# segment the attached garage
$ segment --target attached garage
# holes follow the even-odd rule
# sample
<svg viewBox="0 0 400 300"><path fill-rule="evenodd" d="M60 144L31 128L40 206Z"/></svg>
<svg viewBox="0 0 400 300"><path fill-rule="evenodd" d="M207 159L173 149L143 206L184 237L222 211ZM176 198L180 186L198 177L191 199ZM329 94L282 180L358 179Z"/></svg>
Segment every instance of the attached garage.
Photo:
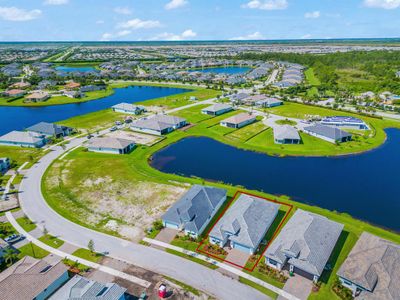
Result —
<svg viewBox="0 0 400 300"><path fill-rule="evenodd" d="M243 252L250 253L248 254L252 254L254 253L254 249L244 245L238 244L240 243L235 243L233 242L232 248L239 250Z"/></svg>

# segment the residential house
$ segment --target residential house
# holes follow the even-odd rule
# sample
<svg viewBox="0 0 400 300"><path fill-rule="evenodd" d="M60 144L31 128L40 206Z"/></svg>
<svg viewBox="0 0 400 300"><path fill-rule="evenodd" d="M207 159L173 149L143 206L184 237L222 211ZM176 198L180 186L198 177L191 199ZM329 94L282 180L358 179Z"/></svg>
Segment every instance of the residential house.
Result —
<svg viewBox="0 0 400 300"><path fill-rule="evenodd" d="M81 84L80 86L80 83L78 83L71 81L73 82L70 82L65 85L65 89L70 90L74 90L80 88Z"/></svg>
<svg viewBox="0 0 400 300"><path fill-rule="evenodd" d="M333 127L337 127L353 129L364 130L369 130L369 126L362 120L358 118L345 116L335 116L331 117L326 117L321 120L320 124L329 126Z"/></svg>
<svg viewBox="0 0 400 300"><path fill-rule="evenodd" d="M21 97L25 95L26 93L26 91L25 90L17 89L10 89L12 90L7 90L4 92L3 93L4 96L9 97Z"/></svg>
<svg viewBox="0 0 400 300"><path fill-rule="evenodd" d="M2 157L4 158L0 158L0 175L5 173L9 170L11 166L11 162L9 158L7 157Z"/></svg>
<svg viewBox="0 0 400 300"><path fill-rule="evenodd" d="M182 118L173 116L165 115L157 115L153 117L141 119L133 122L130 127L132 130L152 134L157 135L161 135L169 133L174 130L178 129L187 125L186 119Z"/></svg>
<svg viewBox="0 0 400 300"><path fill-rule="evenodd" d="M203 111L200 111L204 114L215 116L221 115L228 112L233 110L232 106L226 104L218 103L216 104L215 104L201 110Z"/></svg>
<svg viewBox="0 0 400 300"><path fill-rule="evenodd" d="M27 128L28 131L35 132L42 135L51 136L58 138L63 137L70 135L73 131L73 128L72 128L65 126L52 123L42 122L41 122Z"/></svg>
<svg viewBox="0 0 400 300"><path fill-rule="evenodd" d="M42 90L45 89L52 87L55 87L57 84L57 82L52 80L42 80L40 83L39 81L38 88Z"/></svg>
<svg viewBox="0 0 400 300"><path fill-rule="evenodd" d="M126 296L126 289L122 287L115 283L103 283L99 282L89 279L83 277L79 275L76 275L66 283L52 295L47 299L52 300L123 300L128 299Z"/></svg>
<svg viewBox="0 0 400 300"><path fill-rule="evenodd" d="M275 144L299 144L301 143L301 139L297 129L292 126L288 125L284 125L282 126L277 126L273 128L274 140Z"/></svg>
<svg viewBox="0 0 400 300"><path fill-rule="evenodd" d="M104 90L106 89L106 86L104 85L86 85L88 86L84 86L80 88L80 91L84 93L86 92L90 92Z"/></svg>
<svg viewBox="0 0 400 300"><path fill-rule="evenodd" d="M131 152L135 147L135 143L133 141L119 138L105 137L102 137L98 138L94 138L88 142L88 150L94 152L98 152L116 154L127 154Z"/></svg>
<svg viewBox="0 0 400 300"><path fill-rule="evenodd" d="M209 239L212 244L216 244L221 247L229 246L230 247L250 254L254 254L262 241L278 213L279 209L279 205L257 197L245 194L241 194L212 229L209 235Z"/></svg>
<svg viewBox="0 0 400 300"><path fill-rule="evenodd" d="M220 122L220 125L225 127L232 128L241 128L256 121L256 116L250 113L244 112L243 112L226 119Z"/></svg>
<svg viewBox="0 0 400 300"><path fill-rule="evenodd" d="M46 139L45 136L33 132L21 131L12 131L0 137L0 145L13 146L29 147L34 148L39 148L43 147L46 143Z"/></svg>
<svg viewBox="0 0 400 300"><path fill-rule="evenodd" d="M172 228L178 230L182 230L187 234L196 237L202 233L221 206L226 201L227 191L224 189L198 185L194 185L191 189L184 194L178 201L174 203L162 217L163 225L168 228Z"/></svg>
<svg viewBox="0 0 400 300"><path fill-rule="evenodd" d="M75 90L70 90L72 91L63 91L63 95L70 98L80 98L85 96L83 92Z"/></svg>
<svg viewBox="0 0 400 300"><path fill-rule="evenodd" d="M13 89L25 89L31 86L32 85L28 82L17 82L13 84L10 87Z"/></svg>
<svg viewBox="0 0 400 300"><path fill-rule="evenodd" d="M289 265L289 270L312 279L316 283L322 274L329 258L336 244L344 226L320 215L298 209L283 228L279 234L267 249L265 253L266 263L270 267L281 270L287 265Z"/></svg>
<svg viewBox="0 0 400 300"><path fill-rule="evenodd" d="M243 102L244 100L245 99L249 97L250 95L246 93L237 93L239 94L235 94L230 97L231 102L237 103L239 104Z"/></svg>
<svg viewBox="0 0 400 300"><path fill-rule="evenodd" d="M343 286L349 288L358 299L367 300L379 299L392 300L400 299L400 245L396 244L366 232L363 232L337 273Z"/></svg>
<svg viewBox="0 0 400 300"><path fill-rule="evenodd" d="M283 105L283 101L280 100L276 98L266 98L255 102L255 105L258 107L265 108L269 108L278 106Z"/></svg>
<svg viewBox="0 0 400 300"><path fill-rule="evenodd" d="M3 300L28 299L42 300L47 299L69 279L67 267L61 262L50 264L44 260L38 260L28 256L26 256L7 269L0 273L0 298Z"/></svg>
<svg viewBox="0 0 400 300"><path fill-rule="evenodd" d="M304 128L304 132L312 136L314 136L329 142L334 143L340 143L344 142L351 141L352 137L352 134L334 127L324 125L320 124L316 124L314 125L308 126Z"/></svg>
<svg viewBox="0 0 400 300"><path fill-rule="evenodd" d="M138 106L128 103L120 103L113 106L112 105L112 110L115 112L131 114L139 115L140 114L146 112L146 108L143 106Z"/></svg>
<svg viewBox="0 0 400 300"><path fill-rule="evenodd" d="M34 92L25 97L24 103L25 102L40 102L48 100L50 97L50 95L48 93L44 92Z"/></svg>

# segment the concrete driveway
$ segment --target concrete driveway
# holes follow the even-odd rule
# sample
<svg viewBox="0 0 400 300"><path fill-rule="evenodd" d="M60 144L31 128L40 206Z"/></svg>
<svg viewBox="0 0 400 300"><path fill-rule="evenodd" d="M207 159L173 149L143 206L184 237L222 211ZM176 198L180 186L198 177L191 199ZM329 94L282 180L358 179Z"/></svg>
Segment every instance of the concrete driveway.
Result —
<svg viewBox="0 0 400 300"><path fill-rule="evenodd" d="M250 256L249 254L239 250L235 249L225 249L228 253L226 260L228 262L233 263L242 267L239 269L242 269L245 265Z"/></svg>
<svg viewBox="0 0 400 300"><path fill-rule="evenodd" d="M155 239L166 243L170 244L175 237L178 233L178 231L170 228L163 228L156 237Z"/></svg>
<svg viewBox="0 0 400 300"><path fill-rule="evenodd" d="M294 274L294 276L289 278L284 287L283 290L293 295L302 300L307 300L311 292L313 286L313 282L309 279L297 274ZM284 300L286 299L279 295L278 300Z"/></svg>

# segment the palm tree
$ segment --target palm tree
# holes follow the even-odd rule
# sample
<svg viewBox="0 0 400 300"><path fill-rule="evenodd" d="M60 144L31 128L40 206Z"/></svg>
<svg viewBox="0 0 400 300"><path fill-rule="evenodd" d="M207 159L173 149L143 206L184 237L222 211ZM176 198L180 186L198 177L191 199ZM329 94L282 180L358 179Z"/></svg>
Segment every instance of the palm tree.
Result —
<svg viewBox="0 0 400 300"><path fill-rule="evenodd" d="M14 262L18 260L18 255L15 251L15 250L10 247L6 249L3 255L4 260L7 265L7 266L11 266Z"/></svg>

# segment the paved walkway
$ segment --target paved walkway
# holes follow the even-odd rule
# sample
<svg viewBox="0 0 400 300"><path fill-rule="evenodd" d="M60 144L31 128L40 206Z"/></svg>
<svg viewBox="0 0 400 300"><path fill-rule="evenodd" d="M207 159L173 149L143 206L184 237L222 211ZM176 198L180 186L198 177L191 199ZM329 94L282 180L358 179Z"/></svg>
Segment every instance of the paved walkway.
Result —
<svg viewBox="0 0 400 300"><path fill-rule="evenodd" d="M77 261L80 263L108 274L124 279L139 285L143 287L147 288L152 284L149 282L136 277L119 271L81 258L67 253L51 247L35 238L27 232L18 224L16 220L10 212L6 213L7 218L11 224L18 232L26 237L26 240L31 242L37 246L45 250L54 255L72 260L73 261Z"/></svg>
<svg viewBox="0 0 400 300"><path fill-rule="evenodd" d="M168 248L182 253L192 256L210 263L216 266L239 276L247 279L274 292L283 297L283 299L296 300L300 299L291 294L285 291L265 282L242 271L234 267L221 262L215 260L195 252L189 251L185 249L168 244L163 242L147 238L142 239L148 243L159 246L164 248Z"/></svg>
<svg viewBox="0 0 400 300"><path fill-rule="evenodd" d="M6 200L7 196L8 192L9 193L11 186L12 183L17 175L17 172L13 172L13 174L10 178L7 183L1 199L2 200ZM23 163L18 169L18 173L19 172L26 166L27 162Z"/></svg>

